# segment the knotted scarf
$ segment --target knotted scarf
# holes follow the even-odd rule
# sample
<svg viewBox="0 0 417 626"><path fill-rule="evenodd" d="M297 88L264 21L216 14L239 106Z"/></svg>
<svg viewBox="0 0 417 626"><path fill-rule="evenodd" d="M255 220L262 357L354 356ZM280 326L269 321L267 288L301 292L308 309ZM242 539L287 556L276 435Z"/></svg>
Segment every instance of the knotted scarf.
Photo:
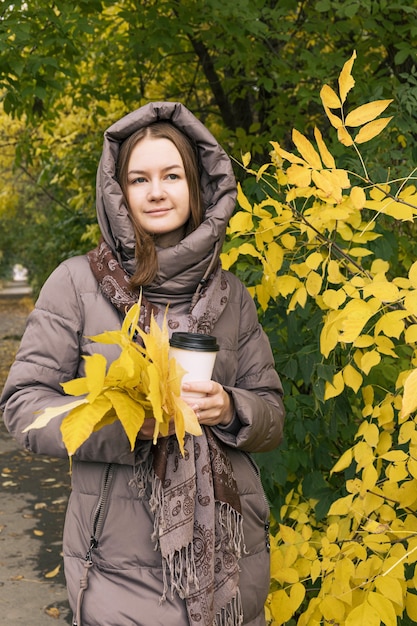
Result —
<svg viewBox="0 0 417 626"><path fill-rule="evenodd" d="M169 589L185 600L190 626L237 626L244 623L239 588L239 570L238 563L243 547L242 517L239 497L230 461L221 443L209 427L203 427L203 435L198 437L186 435L184 445L185 453L182 457L175 436L160 438L147 459L138 465L133 482L142 498L150 487L150 505L154 515L154 529L153 538L161 552L163 568L163 601ZM219 266L204 286L188 314L176 315L168 309L167 322L170 332L177 330L210 334L228 300L229 286ZM97 248L87 254L93 272L102 292L123 315L138 301L138 294L131 290L128 276L118 262L107 244L102 240ZM151 314L160 324L164 313L142 296L139 324L148 333Z"/></svg>

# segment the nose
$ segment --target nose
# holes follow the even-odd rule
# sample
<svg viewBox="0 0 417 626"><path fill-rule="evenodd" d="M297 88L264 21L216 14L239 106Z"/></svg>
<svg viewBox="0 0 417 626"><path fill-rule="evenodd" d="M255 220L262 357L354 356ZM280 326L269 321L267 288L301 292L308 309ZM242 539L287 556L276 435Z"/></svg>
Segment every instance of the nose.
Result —
<svg viewBox="0 0 417 626"><path fill-rule="evenodd" d="M149 199L152 200L158 200L164 197L165 196L165 192L164 187L162 182L159 178L151 179L151 183L149 187Z"/></svg>

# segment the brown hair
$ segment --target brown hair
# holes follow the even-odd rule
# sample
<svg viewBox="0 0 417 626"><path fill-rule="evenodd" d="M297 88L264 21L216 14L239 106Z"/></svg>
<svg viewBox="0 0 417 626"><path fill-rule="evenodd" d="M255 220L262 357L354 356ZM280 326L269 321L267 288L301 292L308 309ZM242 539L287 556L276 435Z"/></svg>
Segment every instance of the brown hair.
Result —
<svg viewBox="0 0 417 626"><path fill-rule="evenodd" d="M189 189L190 203L190 217L186 225L186 235L195 230L202 221L203 213L203 208L197 152L190 139L181 131L169 122L157 122L140 129L128 137L121 146L117 163L117 175L119 183L126 199L127 198L128 166L131 154L135 146L143 139L148 137L168 139L173 143L179 152L183 162L185 174ZM130 281L133 288L152 283L158 273L158 260L153 236L145 231L136 220L132 219L136 242L136 270Z"/></svg>

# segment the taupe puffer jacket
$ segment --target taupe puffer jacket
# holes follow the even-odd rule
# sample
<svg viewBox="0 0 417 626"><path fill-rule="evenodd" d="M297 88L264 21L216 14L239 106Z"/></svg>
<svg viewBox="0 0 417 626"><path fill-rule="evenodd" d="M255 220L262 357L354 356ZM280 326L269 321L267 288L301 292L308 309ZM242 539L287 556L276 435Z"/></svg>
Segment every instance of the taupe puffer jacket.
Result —
<svg viewBox="0 0 417 626"><path fill-rule="evenodd" d="M73 461L72 488L64 531L65 572L71 606L74 611L96 513L101 512L96 531L99 536L82 608L83 626L185 626L188 622L184 601L176 595L160 602L162 591L161 557L151 541L153 518L148 501L138 499L136 487L130 486L136 463L150 454L151 443L141 441L135 453L130 452L129 444L119 422L98 431L78 450ZM251 452L273 450L281 441L284 416L281 385L275 370L269 343L258 322L256 308L246 289L234 275L226 273L230 288L229 302L216 324L214 332L220 346L213 377L232 395L236 412L233 428L214 427L213 431L225 444L234 469L242 504L246 553L241 560L240 585L244 611L244 625L260 626L265 624L263 607L269 586L268 523L269 510ZM66 457L59 429L62 418L55 418L43 429L22 432L34 419L35 413L49 406L66 403L60 383L84 375L84 356L100 351L110 361L118 356L118 347L93 342L88 338L107 330L121 328L120 314L100 291L86 257L81 255L62 263L45 283L27 326L16 360L11 369L1 400L6 427L27 450L56 457ZM158 251L160 269L158 280L145 292L150 301L181 309L199 288L200 282L217 262L228 221L234 209L235 183L229 159L205 127L183 105L171 103L153 103L135 111L112 126L105 134L104 147L97 180L97 214L102 234L128 273L132 273L134 266L134 235L120 188L115 179L115 163L121 141L137 129L159 119L169 119L196 141L200 155L205 209L204 220L200 227L176 246ZM112 478L108 492L101 490L110 470Z"/></svg>

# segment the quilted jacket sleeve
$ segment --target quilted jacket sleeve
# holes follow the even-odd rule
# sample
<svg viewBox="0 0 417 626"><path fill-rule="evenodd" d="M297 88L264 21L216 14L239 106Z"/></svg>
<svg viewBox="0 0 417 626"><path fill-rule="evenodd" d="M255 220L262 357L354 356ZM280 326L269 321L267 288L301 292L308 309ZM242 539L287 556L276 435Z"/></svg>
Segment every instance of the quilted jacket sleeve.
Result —
<svg viewBox="0 0 417 626"><path fill-rule="evenodd" d="M272 352L269 341L259 322L255 305L248 291L241 284L240 295L240 317L234 321L238 326L237 365L236 382L232 385L225 384L224 388L232 395L235 409L235 416L231 428L215 427L216 434L225 444L250 452L259 452L272 450L278 446L282 439L285 412L282 399L283 391L280 379L276 371ZM238 280L233 276L232 281Z"/></svg>
<svg viewBox="0 0 417 626"><path fill-rule="evenodd" d="M7 428L23 447L35 453L64 458L68 455L62 441L60 427L64 414L51 420L44 428L21 432L34 421L37 413L48 407L62 405L75 398L64 395L61 383L81 375L80 370L83 364L81 356L81 341L84 334L84 312L83 293L76 291L70 267L77 267L77 262L73 258L71 263L64 263L57 268L46 282L33 311L30 315L15 361L11 368L2 396L0 405L4 412L4 421ZM135 464L126 436L119 423L117 422L93 434L74 456L80 460ZM100 298L94 283L89 298ZM80 260L81 271L88 271L88 266Z"/></svg>

